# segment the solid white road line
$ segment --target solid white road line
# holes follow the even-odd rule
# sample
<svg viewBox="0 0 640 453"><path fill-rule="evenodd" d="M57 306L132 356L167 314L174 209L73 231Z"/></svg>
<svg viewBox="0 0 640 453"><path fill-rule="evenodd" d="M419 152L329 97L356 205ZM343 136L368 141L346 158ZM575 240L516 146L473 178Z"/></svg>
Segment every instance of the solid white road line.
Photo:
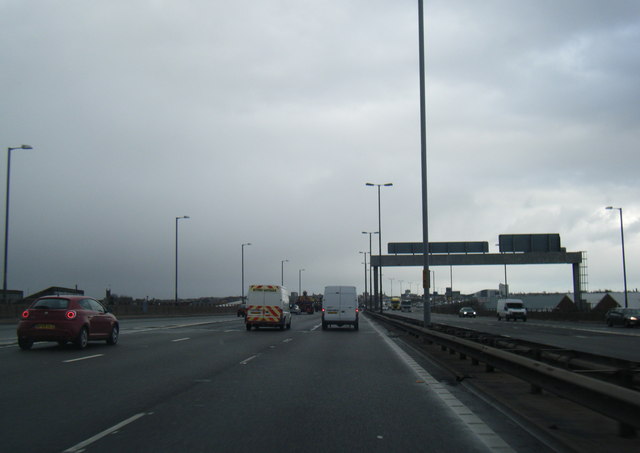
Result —
<svg viewBox="0 0 640 453"><path fill-rule="evenodd" d="M186 338L175 339L171 341L173 342L178 342L185 341L190 339L190 337L184 337Z"/></svg>
<svg viewBox="0 0 640 453"><path fill-rule="evenodd" d="M144 416L148 413L140 413L131 417L96 435L67 449L62 453L76 453L80 451L89 445L114 432Z"/></svg>
<svg viewBox="0 0 640 453"><path fill-rule="evenodd" d="M68 363L80 361L95 358L100 357L104 355L105 354L96 354L98 355L94 355L82 357L74 359L71 359L63 361L63 363Z"/></svg>

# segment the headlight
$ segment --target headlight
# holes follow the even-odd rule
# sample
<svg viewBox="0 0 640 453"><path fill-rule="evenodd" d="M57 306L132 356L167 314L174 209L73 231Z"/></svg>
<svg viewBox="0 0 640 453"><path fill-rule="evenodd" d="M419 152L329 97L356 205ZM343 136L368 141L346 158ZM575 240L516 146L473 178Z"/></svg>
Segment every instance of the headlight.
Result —
<svg viewBox="0 0 640 453"><path fill-rule="evenodd" d="M635 316L631 316L629 319L632 321L637 321L637 317Z"/></svg>

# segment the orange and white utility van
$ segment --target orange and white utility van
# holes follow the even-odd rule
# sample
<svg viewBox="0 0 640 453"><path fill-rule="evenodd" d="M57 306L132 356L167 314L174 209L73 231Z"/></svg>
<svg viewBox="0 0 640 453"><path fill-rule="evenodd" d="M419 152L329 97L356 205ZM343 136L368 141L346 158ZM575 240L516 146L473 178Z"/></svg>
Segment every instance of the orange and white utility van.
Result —
<svg viewBox="0 0 640 453"><path fill-rule="evenodd" d="M246 314L245 321L246 329L249 330L253 327L257 329L260 327L278 327L282 330L291 328L291 315L289 307L289 294L287 289L278 285L250 285L248 293L246 307Z"/></svg>

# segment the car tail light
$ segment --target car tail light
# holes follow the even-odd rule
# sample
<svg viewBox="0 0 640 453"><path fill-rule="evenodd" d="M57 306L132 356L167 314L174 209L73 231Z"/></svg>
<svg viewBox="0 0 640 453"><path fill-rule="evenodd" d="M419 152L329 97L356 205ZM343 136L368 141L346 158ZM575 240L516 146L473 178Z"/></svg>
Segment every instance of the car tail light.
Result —
<svg viewBox="0 0 640 453"><path fill-rule="evenodd" d="M70 320L74 319L76 317L77 313L75 311L71 310L66 312L66 318Z"/></svg>
<svg viewBox="0 0 640 453"><path fill-rule="evenodd" d="M358 307L357 309L356 307L355 312L358 313L359 311Z"/></svg>
<svg viewBox="0 0 640 453"><path fill-rule="evenodd" d="M325 310L326 309L322 308L322 312L325 312Z"/></svg>
<svg viewBox="0 0 640 453"><path fill-rule="evenodd" d="M30 314L29 311L30 310L24 310L22 313L22 319L28 319Z"/></svg>

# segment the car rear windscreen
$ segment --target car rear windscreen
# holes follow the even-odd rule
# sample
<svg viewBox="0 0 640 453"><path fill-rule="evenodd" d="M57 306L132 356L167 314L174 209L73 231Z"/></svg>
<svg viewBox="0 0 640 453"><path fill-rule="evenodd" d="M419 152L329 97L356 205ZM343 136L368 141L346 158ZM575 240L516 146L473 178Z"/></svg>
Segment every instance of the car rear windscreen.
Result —
<svg viewBox="0 0 640 453"><path fill-rule="evenodd" d="M70 301L66 299L40 299L33 304L31 308L36 309L66 309Z"/></svg>

